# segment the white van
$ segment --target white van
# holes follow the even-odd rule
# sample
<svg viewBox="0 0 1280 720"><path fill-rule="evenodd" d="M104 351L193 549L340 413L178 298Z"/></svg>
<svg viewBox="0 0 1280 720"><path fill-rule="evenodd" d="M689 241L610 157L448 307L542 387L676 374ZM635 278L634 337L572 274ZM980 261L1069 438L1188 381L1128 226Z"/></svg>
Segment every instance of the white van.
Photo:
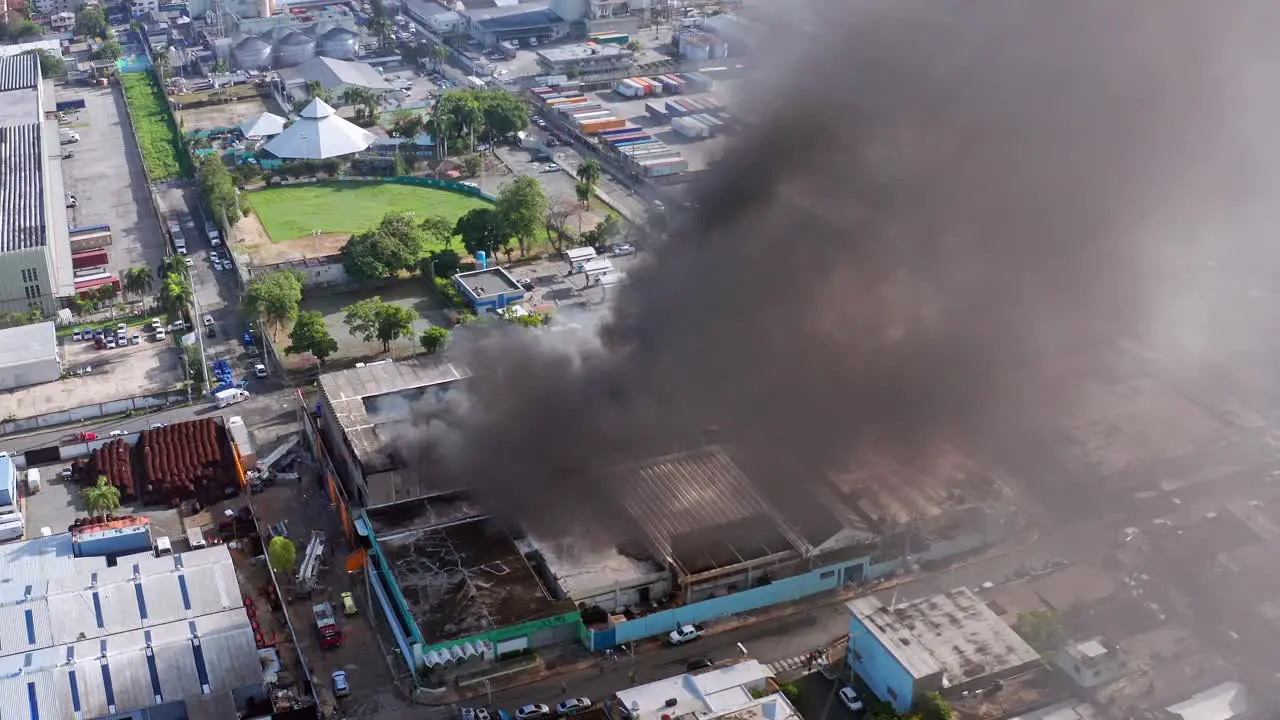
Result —
<svg viewBox="0 0 1280 720"><path fill-rule="evenodd" d="M189 545L192 550L206 548L207 544L203 534L199 527L187 528L187 537Z"/></svg>
<svg viewBox="0 0 1280 720"><path fill-rule="evenodd" d="M155 540L154 552L156 557L172 554L172 548L170 540L167 536L161 536Z"/></svg>
<svg viewBox="0 0 1280 720"><path fill-rule="evenodd" d="M28 493L33 494L38 493L41 488L41 479L39 470L35 468L30 468L26 474L26 481Z"/></svg>

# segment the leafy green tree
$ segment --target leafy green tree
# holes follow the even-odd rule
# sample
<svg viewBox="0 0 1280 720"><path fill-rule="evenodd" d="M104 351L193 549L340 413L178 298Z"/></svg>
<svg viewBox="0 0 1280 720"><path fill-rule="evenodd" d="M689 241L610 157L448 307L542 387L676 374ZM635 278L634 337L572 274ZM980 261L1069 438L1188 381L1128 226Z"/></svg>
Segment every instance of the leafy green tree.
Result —
<svg viewBox="0 0 1280 720"><path fill-rule="evenodd" d="M151 269L145 266L136 266L127 269L123 274L122 283L125 294L134 294L140 299L151 291L154 279Z"/></svg>
<svg viewBox="0 0 1280 720"><path fill-rule="evenodd" d="M121 507L121 495L119 489L112 485L106 476L100 475L97 479L95 485L81 489L81 496L87 512L90 516L105 520Z"/></svg>
<svg viewBox="0 0 1280 720"><path fill-rule="evenodd" d="M234 226L242 216L235 179L220 158L215 156L206 159L201 162L197 171L197 183L203 200L215 218L225 217L227 226Z"/></svg>
<svg viewBox="0 0 1280 720"><path fill-rule="evenodd" d="M432 252L420 259L418 269L420 274L424 277L433 277L450 278L459 271L461 264L461 259L456 251L448 248Z"/></svg>
<svg viewBox="0 0 1280 720"><path fill-rule="evenodd" d="M615 216L609 215L594 228L588 231L582 235L583 244L597 247L608 245L616 236L620 230L620 223Z"/></svg>
<svg viewBox="0 0 1280 720"><path fill-rule="evenodd" d="M520 176L502 189L497 200L496 209L501 219L502 226L517 239L522 255L526 254L529 246L538 231L543 227L548 207L548 201L541 185L536 178L528 176Z"/></svg>
<svg viewBox="0 0 1280 720"><path fill-rule="evenodd" d="M926 692L918 702L915 709L922 720L954 720L955 712L951 705L936 691Z"/></svg>
<svg viewBox="0 0 1280 720"><path fill-rule="evenodd" d="M426 235L421 226L407 213L392 212L386 215L375 228L352 236L342 250L344 266L348 273L360 279L376 279L393 277L401 271L415 269L425 247Z"/></svg>
<svg viewBox="0 0 1280 720"><path fill-rule="evenodd" d="M91 54L91 58L95 60L117 60L121 57L123 52L119 43L114 39L107 39L94 51Z"/></svg>
<svg viewBox="0 0 1280 720"><path fill-rule="evenodd" d="M288 574L293 571L296 563L296 546L292 541L285 537L278 535L273 537L268 544L267 553L270 566L277 571Z"/></svg>
<svg viewBox="0 0 1280 720"><path fill-rule="evenodd" d="M450 334L449 330L441 327L433 326L426 329L420 336L420 343L426 353L430 355L436 354L443 350L449 340Z"/></svg>
<svg viewBox="0 0 1280 720"><path fill-rule="evenodd" d="M74 29L75 35L93 38L106 39L110 33L110 26L107 20L105 12L100 6L87 6L76 13Z"/></svg>
<svg viewBox="0 0 1280 720"><path fill-rule="evenodd" d="M443 72L444 63L448 60L449 54L449 48L441 44L435 44L432 49L432 53L437 72Z"/></svg>
<svg viewBox="0 0 1280 720"><path fill-rule="evenodd" d="M310 353L323 365L327 359L338 350L338 344L330 334L322 314L315 311L302 311L297 317L290 332L290 345L285 348L285 354L292 355Z"/></svg>
<svg viewBox="0 0 1280 720"><path fill-rule="evenodd" d="M585 209L589 209L590 205L590 201L592 194L592 187L585 181L579 180L575 185L575 193L578 203Z"/></svg>
<svg viewBox="0 0 1280 720"><path fill-rule="evenodd" d="M480 103L488 136L492 139L522 130L529 125L528 109L517 96L500 89L491 89L480 91Z"/></svg>
<svg viewBox="0 0 1280 720"><path fill-rule="evenodd" d="M392 342L412 332L413 322L418 319L418 314L411 309L390 303L383 302L380 297L376 296L356 302L344 308L344 322L350 334L366 342L380 341L384 352L389 351Z"/></svg>
<svg viewBox="0 0 1280 720"><path fill-rule="evenodd" d="M428 245L443 245L446 249L450 248L455 232L455 222L439 215L433 215L425 218L420 225L424 238L424 242Z"/></svg>
<svg viewBox="0 0 1280 720"><path fill-rule="evenodd" d="M302 297L302 278L299 272L291 270L280 270L255 278L247 284L244 299L244 307L251 315L263 317L271 328L273 336L278 332L280 326L297 318Z"/></svg>
<svg viewBox="0 0 1280 720"><path fill-rule="evenodd" d="M602 176L602 168L599 162L594 159L587 159L580 164L578 171L579 181L587 186L588 190L585 200L586 207L590 208L590 198L598 184Z"/></svg>
<svg viewBox="0 0 1280 720"><path fill-rule="evenodd" d="M1057 651L1061 646L1065 638L1065 628L1058 614L1052 611L1032 611L1019 614L1013 628L1025 641L1043 655L1048 655Z"/></svg>
<svg viewBox="0 0 1280 720"><path fill-rule="evenodd" d="M412 139L425 130L426 120L420 114L407 110L399 110L393 116L393 122L391 128L391 133L399 138Z"/></svg>
<svg viewBox="0 0 1280 720"><path fill-rule="evenodd" d="M215 61L213 68L213 74L225 74L229 72L229 68L225 59L220 58Z"/></svg>
<svg viewBox="0 0 1280 720"><path fill-rule="evenodd" d="M352 86L343 92L342 100L345 104L357 106L356 116L366 118L372 120L376 115L379 101L379 97L372 89Z"/></svg>
<svg viewBox="0 0 1280 720"><path fill-rule="evenodd" d="M18 19L3 23L3 35L6 39L13 40L18 40L23 38L39 36L44 32L41 26L28 19Z"/></svg>
<svg viewBox="0 0 1280 720"><path fill-rule="evenodd" d="M370 33L377 38L381 47L385 49L394 45L394 26L388 18L384 17L375 17L369 24L368 28Z"/></svg>
<svg viewBox="0 0 1280 720"><path fill-rule="evenodd" d="M65 74L65 63L61 55L45 49L38 49L34 51L39 58L40 70L43 78L48 78L59 77Z"/></svg>
<svg viewBox="0 0 1280 720"><path fill-rule="evenodd" d="M95 288L95 293L100 303L107 305L111 304L119 294L119 290L114 283L109 283Z"/></svg>
<svg viewBox="0 0 1280 720"><path fill-rule="evenodd" d="M479 154L473 154L465 156L464 161L464 169L468 176L474 177L480 174L483 167L483 161Z"/></svg>
<svg viewBox="0 0 1280 720"><path fill-rule="evenodd" d="M474 208L459 218L454 233L460 236L464 249L474 257L480 250L492 254L509 246L512 236L504 227L498 211L492 208Z"/></svg>

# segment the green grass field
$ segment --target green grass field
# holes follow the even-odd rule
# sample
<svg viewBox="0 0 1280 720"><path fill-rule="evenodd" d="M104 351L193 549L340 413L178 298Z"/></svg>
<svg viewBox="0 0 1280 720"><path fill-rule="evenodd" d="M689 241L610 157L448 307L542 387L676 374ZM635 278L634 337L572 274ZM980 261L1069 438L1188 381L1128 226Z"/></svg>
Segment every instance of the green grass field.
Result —
<svg viewBox="0 0 1280 720"><path fill-rule="evenodd" d="M414 212L420 218L438 214L453 221L473 208L488 206L484 200L445 190L388 183L321 183L272 188L250 193L248 199L274 244L309 235L316 231L323 233L357 233L376 225L386 213L395 211Z"/></svg>
<svg viewBox="0 0 1280 720"><path fill-rule="evenodd" d="M133 120L143 160L154 182L159 182L186 175L188 168L185 151L181 147L178 134L164 94L157 84L153 75L148 73L127 73L120 75L120 80Z"/></svg>

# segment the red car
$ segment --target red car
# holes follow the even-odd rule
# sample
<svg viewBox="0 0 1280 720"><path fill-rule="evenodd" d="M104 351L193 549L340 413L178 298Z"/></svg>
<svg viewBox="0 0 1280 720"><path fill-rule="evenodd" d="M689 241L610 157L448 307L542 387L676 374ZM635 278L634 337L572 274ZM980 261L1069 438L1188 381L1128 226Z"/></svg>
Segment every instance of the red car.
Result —
<svg viewBox="0 0 1280 720"><path fill-rule="evenodd" d="M77 440L82 442L93 441L98 439L97 433L91 432L81 432L76 435Z"/></svg>

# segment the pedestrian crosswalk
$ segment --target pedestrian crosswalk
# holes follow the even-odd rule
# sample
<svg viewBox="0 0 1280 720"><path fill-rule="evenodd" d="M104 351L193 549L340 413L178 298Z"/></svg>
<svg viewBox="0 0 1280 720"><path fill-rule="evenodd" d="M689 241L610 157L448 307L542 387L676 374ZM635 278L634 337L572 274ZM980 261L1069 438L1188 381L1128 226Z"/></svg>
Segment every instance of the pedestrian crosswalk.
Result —
<svg viewBox="0 0 1280 720"><path fill-rule="evenodd" d="M786 672L803 671L809 669L810 654L807 653L770 663L766 667L776 676L781 675Z"/></svg>

